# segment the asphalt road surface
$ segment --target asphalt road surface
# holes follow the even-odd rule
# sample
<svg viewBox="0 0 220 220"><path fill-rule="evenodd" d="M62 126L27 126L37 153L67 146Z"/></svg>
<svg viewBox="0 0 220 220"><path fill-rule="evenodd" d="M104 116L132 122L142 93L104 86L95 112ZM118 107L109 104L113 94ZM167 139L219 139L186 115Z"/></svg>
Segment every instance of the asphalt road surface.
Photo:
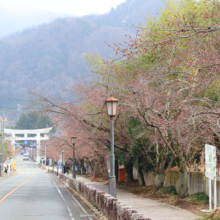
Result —
<svg viewBox="0 0 220 220"><path fill-rule="evenodd" d="M53 175L41 170L36 164L30 161L22 161L22 157L18 155L17 160L17 173L19 174L4 179L0 179L0 219L3 220L92 220L93 216L89 216L85 209L81 206L74 196L69 193L63 184Z"/></svg>

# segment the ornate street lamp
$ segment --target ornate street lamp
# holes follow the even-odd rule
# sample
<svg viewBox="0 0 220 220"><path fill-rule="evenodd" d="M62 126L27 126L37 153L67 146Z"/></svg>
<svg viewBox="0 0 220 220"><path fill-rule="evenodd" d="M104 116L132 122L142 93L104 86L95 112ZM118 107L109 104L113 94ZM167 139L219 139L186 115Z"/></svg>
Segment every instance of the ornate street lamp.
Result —
<svg viewBox="0 0 220 220"><path fill-rule="evenodd" d="M114 146L114 121L113 119L117 112L118 102L118 100L112 97L111 97L107 99L106 98L105 102L107 110L107 114L110 116L111 128L111 147L110 164L110 168L109 185L109 194L113 196L114 197L116 197L116 186L115 169L115 163Z"/></svg>
<svg viewBox="0 0 220 220"><path fill-rule="evenodd" d="M62 149L62 172L64 175L64 170L63 157L64 149Z"/></svg>
<svg viewBox="0 0 220 220"><path fill-rule="evenodd" d="M73 145L73 176L71 176L75 179L76 179L75 166L75 150L76 136L71 136L71 141Z"/></svg>

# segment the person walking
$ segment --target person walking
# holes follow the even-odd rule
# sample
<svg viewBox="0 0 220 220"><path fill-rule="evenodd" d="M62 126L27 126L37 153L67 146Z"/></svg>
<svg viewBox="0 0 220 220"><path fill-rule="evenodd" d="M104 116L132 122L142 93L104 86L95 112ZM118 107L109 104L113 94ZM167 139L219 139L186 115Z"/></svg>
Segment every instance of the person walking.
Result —
<svg viewBox="0 0 220 220"><path fill-rule="evenodd" d="M7 173L7 166L3 167L5 168L5 171L3 172Z"/></svg>

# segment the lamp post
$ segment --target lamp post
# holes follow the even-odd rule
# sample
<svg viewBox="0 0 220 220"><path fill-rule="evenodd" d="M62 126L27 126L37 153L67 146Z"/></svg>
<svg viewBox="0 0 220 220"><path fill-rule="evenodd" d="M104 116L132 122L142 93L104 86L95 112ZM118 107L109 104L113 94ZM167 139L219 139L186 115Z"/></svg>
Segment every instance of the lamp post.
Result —
<svg viewBox="0 0 220 220"><path fill-rule="evenodd" d="M57 163L57 175L58 177L59 167L59 161L60 160L56 159Z"/></svg>
<svg viewBox="0 0 220 220"><path fill-rule="evenodd" d="M45 147L45 167L47 165L46 162L47 161L46 154L46 144Z"/></svg>
<svg viewBox="0 0 220 220"><path fill-rule="evenodd" d="M62 149L62 172L64 175L64 168L63 161L63 157L64 149Z"/></svg>
<svg viewBox="0 0 220 220"><path fill-rule="evenodd" d="M71 140L73 145L73 176L71 176L75 179L76 179L75 166L75 150L76 136L71 136Z"/></svg>
<svg viewBox="0 0 220 220"><path fill-rule="evenodd" d="M111 127L111 147L110 164L110 168L109 185L109 194L113 196L114 197L116 197L116 185L115 168L115 163L114 146L114 120L113 120L115 115L116 115L118 104L118 100L112 97L111 97L107 99L106 98L105 102L107 109L107 113L110 117Z"/></svg>

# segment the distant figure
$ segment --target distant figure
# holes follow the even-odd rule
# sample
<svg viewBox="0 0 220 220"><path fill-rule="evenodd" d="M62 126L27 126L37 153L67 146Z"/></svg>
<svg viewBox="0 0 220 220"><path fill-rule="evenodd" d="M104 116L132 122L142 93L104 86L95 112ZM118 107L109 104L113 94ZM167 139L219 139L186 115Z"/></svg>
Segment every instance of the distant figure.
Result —
<svg viewBox="0 0 220 220"><path fill-rule="evenodd" d="M5 165L5 171L3 172L7 173L7 167Z"/></svg>

